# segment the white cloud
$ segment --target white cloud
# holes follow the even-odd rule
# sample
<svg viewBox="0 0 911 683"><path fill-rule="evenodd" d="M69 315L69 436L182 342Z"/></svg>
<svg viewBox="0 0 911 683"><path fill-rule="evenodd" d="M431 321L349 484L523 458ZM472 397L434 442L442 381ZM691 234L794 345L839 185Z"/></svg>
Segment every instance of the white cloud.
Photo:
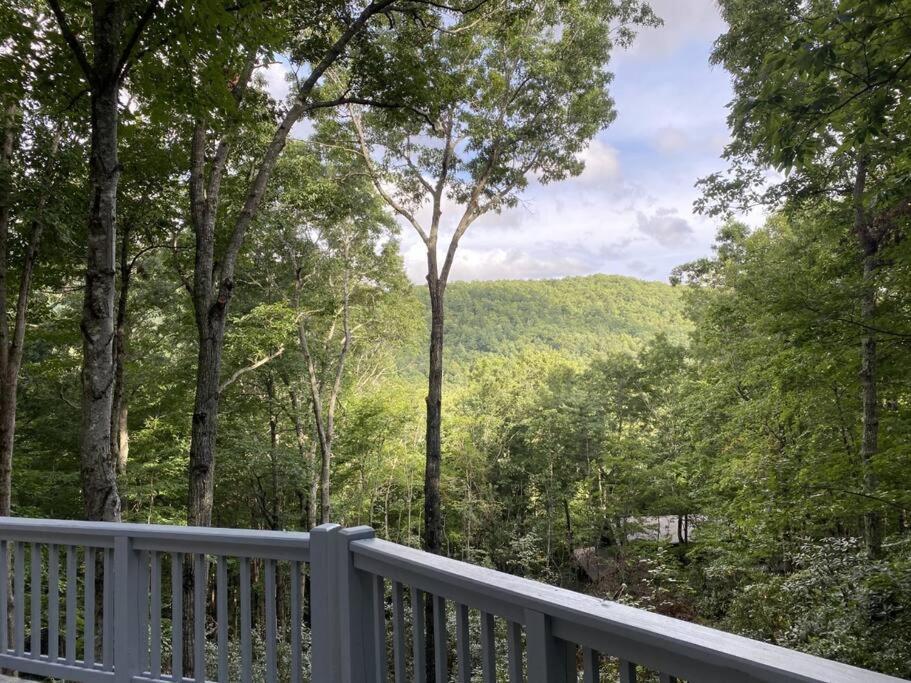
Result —
<svg viewBox="0 0 911 683"><path fill-rule="evenodd" d="M694 236L694 231L687 220L678 215L676 209L664 209L656 210L650 217L639 210L636 216L638 231L654 240L659 244L666 247L676 247L685 245L691 241Z"/></svg>
<svg viewBox="0 0 911 683"><path fill-rule="evenodd" d="M726 30L726 25L719 12L716 0L653 0L649 3L656 15L665 22L660 27L641 30L627 54L640 59L660 59L665 58L687 43L712 40Z"/></svg>
<svg viewBox="0 0 911 683"><path fill-rule="evenodd" d="M579 157L585 165L585 169L579 177L582 181L594 183L618 180L621 176L621 168L617 150L598 138L594 138L589 146Z"/></svg>
<svg viewBox="0 0 911 683"><path fill-rule="evenodd" d="M290 72L286 66L280 62L273 62L266 66L257 68L256 75L262 78L265 86L266 90L272 98L278 102L283 102L290 92L290 84L287 78Z"/></svg>

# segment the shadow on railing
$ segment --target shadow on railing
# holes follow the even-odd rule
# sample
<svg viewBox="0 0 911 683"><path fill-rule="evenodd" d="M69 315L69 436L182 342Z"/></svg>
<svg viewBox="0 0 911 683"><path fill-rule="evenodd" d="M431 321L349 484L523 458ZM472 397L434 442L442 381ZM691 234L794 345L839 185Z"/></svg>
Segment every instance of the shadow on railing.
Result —
<svg viewBox="0 0 911 683"><path fill-rule="evenodd" d="M682 681L883 682L897 679L375 539L372 529L320 525L309 534L278 532L0 518L0 668L76 682L146 683L196 681L364 683L416 681L567 683L571 681Z"/></svg>

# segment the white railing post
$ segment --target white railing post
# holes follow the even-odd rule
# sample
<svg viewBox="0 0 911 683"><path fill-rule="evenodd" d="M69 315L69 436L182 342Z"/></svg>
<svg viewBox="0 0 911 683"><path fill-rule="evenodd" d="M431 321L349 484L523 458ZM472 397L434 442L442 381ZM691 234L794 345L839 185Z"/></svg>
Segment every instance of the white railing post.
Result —
<svg viewBox="0 0 911 683"><path fill-rule="evenodd" d="M338 597L339 631L342 677L342 683L371 683L376 670L375 655L374 618L374 595L372 575L355 569L350 548L350 542L376 537L374 531L369 525L342 530L335 536L338 576Z"/></svg>
<svg viewBox="0 0 911 683"><path fill-rule="evenodd" d="M341 528L339 525L326 523L314 528L310 533L310 560L311 652L311 680L323 683L337 683L341 680L339 636L336 616L338 608L337 595L338 571L335 547L335 537Z"/></svg>
<svg viewBox="0 0 911 683"><path fill-rule="evenodd" d="M114 652L114 680L118 683L130 683L133 677L140 674L140 612L141 600L146 599L147 595L139 584L139 564L137 552L133 549L130 537L124 535L115 537L113 570L114 590ZM105 577L106 582L111 577Z"/></svg>

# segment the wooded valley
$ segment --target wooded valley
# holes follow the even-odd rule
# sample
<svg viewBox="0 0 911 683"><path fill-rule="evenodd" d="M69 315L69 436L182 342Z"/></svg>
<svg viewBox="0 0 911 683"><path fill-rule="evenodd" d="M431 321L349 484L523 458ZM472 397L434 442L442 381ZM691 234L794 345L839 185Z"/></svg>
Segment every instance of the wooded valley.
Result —
<svg viewBox="0 0 911 683"><path fill-rule="evenodd" d="M911 219L911 2L722 0L719 4L729 30L716 40L712 59L734 82L724 171L701 179L698 209L718 222L713 254L678 266L667 284L609 275L542 280L449 281L460 241L481 217L514 210L530 183L553 184L583 172L582 152L616 117L607 60L662 19L640 0L402 0L273 2L10 0L0 13L0 515L305 531L324 521L371 526L384 538L890 674L911 678L911 249L906 237ZM427 256L426 283L408 280L400 246L403 231L415 232ZM637 519L659 516L677 521L675 540L637 540ZM288 98L272 98L261 70L279 61L290 69ZM757 206L768 212L758 227L743 220Z"/></svg>

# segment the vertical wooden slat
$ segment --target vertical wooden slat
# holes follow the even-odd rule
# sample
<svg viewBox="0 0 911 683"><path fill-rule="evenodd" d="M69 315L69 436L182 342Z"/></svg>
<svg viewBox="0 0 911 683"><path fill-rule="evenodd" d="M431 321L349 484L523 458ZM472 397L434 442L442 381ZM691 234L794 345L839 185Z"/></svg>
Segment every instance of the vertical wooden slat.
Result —
<svg viewBox="0 0 911 683"><path fill-rule="evenodd" d="M24 642L25 638L24 615L25 610L24 601L24 544L21 542L16 542L14 548L15 553L14 562L14 610L15 614L14 621L14 647L16 654L21 656L24 652L25 646Z"/></svg>
<svg viewBox="0 0 911 683"><path fill-rule="evenodd" d="M171 556L171 614L172 674L173 680L181 680L183 673L183 553L173 552Z"/></svg>
<svg viewBox="0 0 911 683"><path fill-rule="evenodd" d="M636 664L622 659L619 661L620 683L636 683L637 679Z"/></svg>
<svg viewBox="0 0 911 683"><path fill-rule="evenodd" d="M481 646L482 668L483 679L485 683L496 683L496 659L494 623L494 618L492 614L481 612Z"/></svg>
<svg viewBox="0 0 911 683"><path fill-rule="evenodd" d="M392 585L393 619L393 638L394 672L396 683L405 683L406 679L405 658L405 632L404 599L403 585L395 580Z"/></svg>
<svg viewBox="0 0 911 683"><path fill-rule="evenodd" d="M291 683L301 683L301 626L302 622L301 601L301 579L302 581L300 562L293 560L290 564L290 616L289 621L290 631L291 665L290 679Z"/></svg>
<svg viewBox="0 0 911 683"><path fill-rule="evenodd" d="M48 657L51 662L58 660L59 656L59 554L57 544L50 544L47 549L48 577L48 588L47 595L48 605L47 609L48 621Z"/></svg>
<svg viewBox="0 0 911 683"><path fill-rule="evenodd" d="M550 617L536 610L525 610L525 620L527 641L528 675L529 683L563 683L570 679L575 681L575 645L571 646L553 636Z"/></svg>
<svg viewBox="0 0 911 683"><path fill-rule="evenodd" d="M138 571L139 594L136 596L140 611L138 616L139 630L138 661L140 672L144 673L150 669L149 622L150 592L150 554L148 550L139 552Z"/></svg>
<svg viewBox="0 0 911 683"><path fill-rule="evenodd" d="M577 663L578 647L575 643L567 642L562 642L563 650L563 663L565 670L565 680L569 683L576 683L577 679Z"/></svg>
<svg viewBox="0 0 911 683"><path fill-rule="evenodd" d="M412 629L413 663L413 677L414 683L426 683L426 636L424 602L424 593L417 588L411 587Z"/></svg>
<svg viewBox="0 0 911 683"><path fill-rule="evenodd" d="M217 560L216 573L216 598L217 604L216 608L218 657L218 669L217 680L221 683L228 683L229 670L228 665L228 618L228 583L227 564L225 556L219 556Z"/></svg>
<svg viewBox="0 0 911 683"><path fill-rule="evenodd" d="M83 613L84 626L83 641L84 645L83 652L83 660L87 666L93 666L95 659L95 549L91 547L86 547L84 552Z"/></svg>
<svg viewBox="0 0 911 683"><path fill-rule="evenodd" d="M73 665L76 659L76 618L78 585L77 572L77 554L75 546L67 546L66 551L66 636L65 640L66 660L68 664Z"/></svg>
<svg viewBox="0 0 911 683"><path fill-rule="evenodd" d="M103 554L103 574L102 593L103 605L102 628L102 662L104 670L109 671L113 669L114 641L114 593L115 587L114 560L114 549L104 549ZM126 624L121 624L120 628L126 629Z"/></svg>
<svg viewBox="0 0 911 683"><path fill-rule="evenodd" d="M31 575L30 588L31 607L30 622L30 653L32 657L39 657L41 653L42 609L42 556L40 543L31 543L31 550L30 571Z"/></svg>
<svg viewBox="0 0 911 683"><path fill-rule="evenodd" d="M507 622L507 664L509 679L509 683L522 683L523 679L522 634L522 629L521 624L514 622Z"/></svg>
<svg viewBox="0 0 911 683"><path fill-rule="evenodd" d="M277 634L276 611L276 592L275 561L267 558L264 562L265 613L266 665L265 680L269 683L277 683L277 657L276 648Z"/></svg>
<svg viewBox="0 0 911 683"><path fill-rule="evenodd" d="M9 544L5 539L0 542L0 652L6 653L9 649L10 642L8 630L9 620L8 608L9 602Z"/></svg>
<svg viewBox="0 0 911 683"><path fill-rule="evenodd" d="M152 678L161 678L161 653L162 635L161 622L162 600L161 565L160 557L158 551L151 551L150 556L150 648L150 670Z"/></svg>
<svg viewBox="0 0 911 683"><path fill-rule="evenodd" d="M598 652L587 647L583 647L583 683L600 683L600 657Z"/></svg>
<svg viewBox="0 0 911 683"><path fill-rule="evenodd" d="M385 580L383 576L374 576L373 591L374 644L376 669L376 680L383 682L387 681L388 672L386 656L386 625L385 602Z"/></svg>
<svg viewBox="0 0 911 683"><path fill-rule="evenodd" d="M456 643L458 666L458 679L459 683L470 683L472 671L469 632L469 617L468 606L461 604L456 604Z"/></svg>
<svg viewBox="0 0 911 683"><path fill-rule="evenodd" d="M446 603L444 598L440 596L433 596L433 626L434 648L435 681L446 683L448 680L448 638L446 616Z"/></svg>
<svg viewBox="0 0 911 683"><path fill-rule="evenodd" d="M250 629L251 625L251 603L250 580L250 559L241 557L240 564L240 586L241 618L240 622L241 638L241 680L245 683L249 683L252 679L252 657Z"/></svg>
<svg viewBox="0 0 911 683"><path fill-rule="evenodd" d="M193 555L193 663L195 680L199 683L205 683L206 677L205 654L205 631L206 609L205 598L208 569L207 556L201 553Z"/></svg>

